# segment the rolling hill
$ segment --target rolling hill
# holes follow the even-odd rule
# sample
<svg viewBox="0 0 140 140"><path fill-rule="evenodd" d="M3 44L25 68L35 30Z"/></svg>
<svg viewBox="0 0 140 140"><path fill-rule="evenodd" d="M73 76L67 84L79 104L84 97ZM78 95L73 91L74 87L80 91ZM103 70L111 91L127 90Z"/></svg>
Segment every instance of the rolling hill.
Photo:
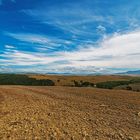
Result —
<svg viewBox="0 0 140 140"><path fill-rule="evenodd" d="M138 71L129 71L121 73L117 73L119 74L124 75L140 75L140 70L136 70Z"/></svg>

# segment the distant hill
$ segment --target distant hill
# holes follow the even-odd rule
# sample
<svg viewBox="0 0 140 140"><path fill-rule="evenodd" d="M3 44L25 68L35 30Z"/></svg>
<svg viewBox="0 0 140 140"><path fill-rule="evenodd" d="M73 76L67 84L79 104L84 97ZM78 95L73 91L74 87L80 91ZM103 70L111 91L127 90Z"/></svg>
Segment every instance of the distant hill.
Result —
<svg viewBox="0 0 140 140"><path fill-rule="evenodd" d="M140 75L140 70L136 70L138 71L129 71L121 73L117 73L119 74L130 75Z"/></svg>

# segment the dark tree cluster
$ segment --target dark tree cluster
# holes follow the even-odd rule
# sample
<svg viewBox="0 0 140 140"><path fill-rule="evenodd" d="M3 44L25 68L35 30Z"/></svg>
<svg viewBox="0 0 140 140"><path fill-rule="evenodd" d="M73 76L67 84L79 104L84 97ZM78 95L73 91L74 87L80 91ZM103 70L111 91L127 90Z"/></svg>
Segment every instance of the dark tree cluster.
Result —
<svg viewBox="0 0 140 140"><path fill-rule="evenodd" d="M94 87L94 83L89 82L85 81L81 81L79 82L74 80L74 86L77 87Z"/></svg>
<svg viewBox="0 0 140 140"><path fill-rule="evenodd" d="M99 88L112 89L115 87L123 85L128 85L129 83L129 81L108 81L106 82L101 82L96 84L96 87Z"/></svg>
<svg viewBox="0 0 140 140"><path fill-rule="evenodd" d="M39 86L54 86L55 84L52 80L46 79L42 80L38 80L34 78L30 78L26 75L9 74L0 74L0 85L24 85Z"/></svg>
<svg viewBox="0 0 140 140"><path fill-rule="evenodd" d="M131 84L140 83L140 78L136 78L138 79L133 79L126 81L110 81L97 83L96 86L98 88L112 89L114 88L122 85L127 85ZM130 86L129 85L127 90L132 90Z"/></svg>

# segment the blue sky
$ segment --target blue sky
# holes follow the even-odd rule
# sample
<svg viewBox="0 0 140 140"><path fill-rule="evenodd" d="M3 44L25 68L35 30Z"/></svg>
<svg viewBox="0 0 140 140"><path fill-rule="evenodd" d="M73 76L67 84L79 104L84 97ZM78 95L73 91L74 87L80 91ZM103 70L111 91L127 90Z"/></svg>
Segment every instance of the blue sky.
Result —
<svg viewBox="0 0 140 140"><path fill-rule="evenodd" d="M0 0L0 72L26 72L49 73L64 73L81 74L104 73L102 74L114 73L131 70L135 70L140 69L140 7L140 0L134 0L133 1L127 0L76 0L23 0Z"/></svg>

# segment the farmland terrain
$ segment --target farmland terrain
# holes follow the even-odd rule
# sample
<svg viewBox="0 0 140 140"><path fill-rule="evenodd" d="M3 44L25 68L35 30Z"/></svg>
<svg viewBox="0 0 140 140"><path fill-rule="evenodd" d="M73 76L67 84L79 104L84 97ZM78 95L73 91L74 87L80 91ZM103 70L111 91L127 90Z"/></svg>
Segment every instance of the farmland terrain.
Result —
<svg viewBox="0 0 140 140"><path fill-rule="evenodd" d="M33 140L31 139L38 140L79 140L140 140L140 96L139 92L136 92L124 90L115 90L101 89L90 87L65 87L55 86L51 87L39 86L0 86L0 140L22 140L26 139Z"/></svg>
<svg viewBox="0 0 140 140"><path fill-rule="evenodd" d="M37 80L44 80L48 79L52 80L55 84L55 86L66 86L83 87L93 87L109 89L115 89L130 90L140 92L140 77L138 76L132 76L114 75L106 75L88 76L73 76L55 75L28 75L28 77L33 78Z"/></svg>
<svg viewBox="0 0 140 140"><path fill-rule="evenodd" d="M110 81L127 81L133 78L131 76L127 76L111 75L100 75L94 76L96 75L92 76L75 76L69 75L71 76L59 75L38 75L32 74L34 75L27 75L31 78L34 78L39 80L48 79L53 80L55 83L55 85L62 86L74 86L74 82L72 81L79 81L77 82L83 81L87 81L92 83L96 83Z"/></svg>

